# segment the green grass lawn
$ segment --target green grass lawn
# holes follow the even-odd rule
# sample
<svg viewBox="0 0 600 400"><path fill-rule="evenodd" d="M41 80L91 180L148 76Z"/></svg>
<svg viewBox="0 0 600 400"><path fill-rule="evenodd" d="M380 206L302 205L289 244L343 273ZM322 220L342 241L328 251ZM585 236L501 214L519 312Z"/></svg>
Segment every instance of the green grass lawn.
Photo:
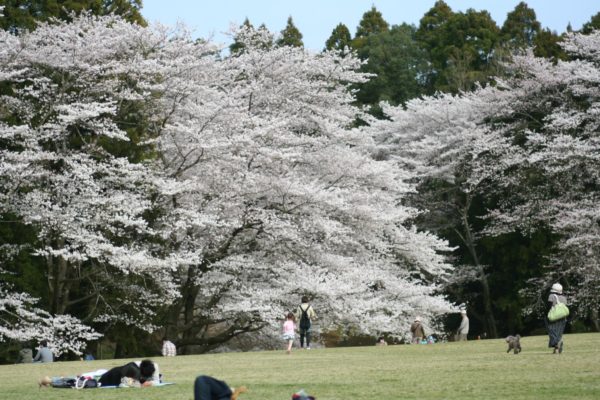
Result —
<svg viewBox="0 0 600 400"><path fill-rule="evenodd" d="M255 352L186 356L171 358L155 357L166 380L177 384L158 388L91 389L85 390L61 389L38 389L37 380L43 376L73 375L82 372L124 364L127 360L101 360L90 362L58 362L50 364L6 365L0 366L0 399L28 400L33 399L193 399L192 386L196 375L205 374L227 381L231 386L246 385L251 391L241 396L241 400L291 400L291 394L302 388L319 400L336 399L370 400L375 399L544 399L600 399L600 334L565 335L565 349L562 355L552 355L547 346L547 337L541 336L522 338L523 353L516 355L507 353L503 339L426 345L408 345L298 350L289 355L282 351Z"/></svg>

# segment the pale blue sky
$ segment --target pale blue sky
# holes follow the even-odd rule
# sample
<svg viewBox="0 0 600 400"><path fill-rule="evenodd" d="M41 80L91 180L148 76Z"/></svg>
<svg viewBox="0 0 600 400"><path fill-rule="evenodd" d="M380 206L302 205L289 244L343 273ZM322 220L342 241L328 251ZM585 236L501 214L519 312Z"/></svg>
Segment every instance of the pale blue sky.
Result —
<svg viewBox="0 0 600 400"><path fill-rule="evenodd" d="M362 16L373 5L380 11L387 22L392 25L405 22L417 25L420 19L434 4L436 0L143 0L142 14L150 22L158 21L167 25L174 25L178 20L183 22L193 30L195 37L210 38L219 43L230 44L229 37L223 33L228 31L231 23L239 26L247 16L254 27L264 23L271 32L279 33L285 26L288 16L292 16L295 24L303 35L303 40L306 48L320 51L336 25L341 22L347 26L353 35ZM525 2L535 10L538 19L543 26L562 33L569 22L577 30L595 14L600 11L600 2L595 0L530 0ZM454 11L464 11L469 8L488 11L500 27L508 14L521 0L445 0Z"/></svg>

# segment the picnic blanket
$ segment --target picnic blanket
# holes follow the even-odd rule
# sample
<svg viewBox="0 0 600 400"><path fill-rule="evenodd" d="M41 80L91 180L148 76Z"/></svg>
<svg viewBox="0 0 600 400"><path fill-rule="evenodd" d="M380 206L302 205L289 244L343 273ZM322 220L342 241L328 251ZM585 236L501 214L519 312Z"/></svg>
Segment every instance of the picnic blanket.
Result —
<svg viewBox="0 0 600 400"><path fill-rule="evenodd" d="M117 386L100 386L98 382L100 378L108 370L104 369L83 373L77 376L57 377L51 378L50 385L55 388L72 388L76 389L101 388L115 388L138 387L142 386L138 382L131 380L127 382L124 382ZM159 387L174 384L170 382L162 382L158 383L154 383L150 386Z"/></svg>
<svg viewBox="0 0 600 400"><path fill-rule="evenodd" d="M99 386L100 389L108 389L123 388L134 387L132 386L128 386L121 385L117 386ZM176 384L173 382L159 382L161 383L156 383L148 387L159 387Z"/></svg>

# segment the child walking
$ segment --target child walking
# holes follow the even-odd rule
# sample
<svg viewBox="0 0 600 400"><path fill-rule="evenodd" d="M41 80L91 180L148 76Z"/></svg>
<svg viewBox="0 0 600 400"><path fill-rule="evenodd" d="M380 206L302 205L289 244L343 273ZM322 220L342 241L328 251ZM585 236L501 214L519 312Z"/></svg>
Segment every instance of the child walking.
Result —
<svg viewBox="0 0 600 400"><path fill-rule="evenodd" d="M286 317L286 320L283 325L283 339L288 342L287 347L287 354L291 354L291 350L293 342L295 338L295 331L296 327L295 322L295 317L293 313L289 312Z"/></svg>

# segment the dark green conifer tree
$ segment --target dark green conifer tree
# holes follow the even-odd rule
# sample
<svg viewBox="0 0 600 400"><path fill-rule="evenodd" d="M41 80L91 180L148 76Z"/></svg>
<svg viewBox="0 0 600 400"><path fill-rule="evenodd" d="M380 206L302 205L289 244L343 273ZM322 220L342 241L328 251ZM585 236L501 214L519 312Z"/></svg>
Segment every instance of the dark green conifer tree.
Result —
<svg viewBox="0 0 600 400"><path fill-rule="evenodd" d="M283 46L304 47L302 39L303 35L299 30L294 24L291 16L289 16L287 22L285 29L281 31L281 37L276 41L276 45L280 47Z"/></svg>
<svg viewBox="0 0 600 400"><path fill-rule="evenodd" d="M589 21L582 26L581 32L585 34L590 34L592 31L600 29L600 12L598 12L598 13L591 17L590 21Z"/></svg>
<svg viewBox="0 0 600 400"><path fill-rule="evenodd" d="M423 94L424 90L422 77L426 75L428 66L426 54L418 45L414 37L415 27L411 25L404 24L394 26L388 31L366 37L364 46L357 50L359 58L369 61L361 67L361 71L376 74L369 81L358 85L357 100L360 104L371 105L373 115L382 116L378 105L380 101L386 101L392 104L397 105Z"/></svg>
<svg viewBox="0 0 600 400"><path fill-rule="evenodd" d="M349 29L343 23L339 23L334 29L325 44L325 50L343 50L347 47L350 48L352 39Z"/></svg>
<svg viewBox="0 0 600 400"><path fill-rule="evenodd" d="M513 11L509 12L501 30L502 41L513 48L519 48L532 47L536 36L541 31L541 24L537 21L535 11L524 2L520 2Z"/></svg>
<svg viewBox="0 0 600 400"><path fill-rule="evenodd" d="M389 26L387 22L383 18L382 14L373 5L370 10L364 13L361 20L358 25L355 37L365 37L369 35L383 32L388 30Z"/></svg>
<svg viewBox="0 0 600 400"><path fill-rule="evenodd" d="M534 42L534 56L548 58L555 60L567 60L567 55L559 44L562 39L561 36L547 28L541 30L536 36Z"/></svg>
<svg viewBox="0 0 600 400"><path fill-rule="evenodd" d="M573 31L573 29L571 24L570 21L567 25L566 30L567 33L572 33Z"/></svg>
<svg viewBox="0 0 600 400"><path fill-rule="evenodd" d="M241 51L242 51L245 46L244 44L239 41L237 36L234 36L234 41L229 47L230 53L233 54L237 53ZM244 21L240 27L241 28L245 27L246 28L254 29L253 25L252 25L247 17L246 17Z"/></svg>
<svg viewBox="0 0 600 400"><path fill-rule="evenodd" d="M3 13L4 17L0 18L0 28L14 32L20 29L34 30L38 21L47 21L52 18L57 18L63 20L69 21L73 12L77 14L83 11L88 11L95 15L106 15L112 13L119 15L128 21L145 26L148 24L141 15L142 0L29 0L25 1L21 0L4 0L2 5L5 6Z"/></svg>
<svg viewBox="0 0 600 400"><path fill-rule="evenodd" d="M366 37L373 34L377 34L388 31L389 25L383 18L382 14L373 5L370 10L364 13L357 28L355 37L352 43L353 49L359 49L364 45Z"/></svg>
<svg viewBox="0 0 600 400"><path fill-rule="evenodd" d="M500 30L487 11L477 11L469 8L465 13L454 13L446 3L440 0L422 18L416 34L416 38L427 53L432 67L431 73L428 78L430 92L440 91L451 92L471 89L476 82L484 82L497 73L497 63L494 57L499 43Z"/></svg>

